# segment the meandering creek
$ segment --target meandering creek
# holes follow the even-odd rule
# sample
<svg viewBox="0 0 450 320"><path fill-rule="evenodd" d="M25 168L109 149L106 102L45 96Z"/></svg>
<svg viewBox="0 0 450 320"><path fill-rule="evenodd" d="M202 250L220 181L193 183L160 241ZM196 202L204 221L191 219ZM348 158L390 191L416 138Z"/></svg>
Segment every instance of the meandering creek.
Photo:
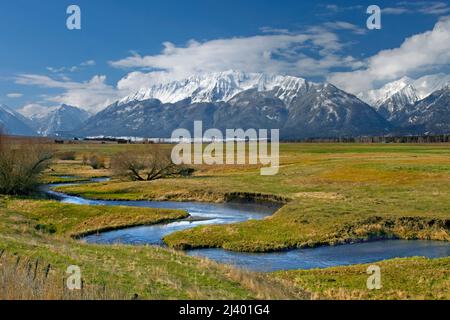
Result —
<svg viewBox="0 0 450 320"><path fill-rule="evenodd" d="M352 244L333 247L322 247L311 249L299 249L281 252L256 254L250 253L238 253L226 251L222 249L202 249L186 251L188 255L208 258L220 262L251 270L265 272L284 270L321 268L374 262L387 259L404 257L421 256L432 258L445 257L450 256L450 243L434 241L414 241L388 240L365 243ZM203 225L228 224L256 219L262 219L273 214L280 207L275 205L239 203L214 204L210 203L179 202L135 201L120 201L90 200L53 191L52 188L64 185L76 185L74 182L48 185L45 191L62 202L81 205L122 206L174 209L184 209L191 215L189 219L166 224L127 228L88 236L82 239L91 244L101 244L164 245L162 241L163 237L174 232L188 229ZM102 182L108 179L93 179L92 182Z"/></svg>

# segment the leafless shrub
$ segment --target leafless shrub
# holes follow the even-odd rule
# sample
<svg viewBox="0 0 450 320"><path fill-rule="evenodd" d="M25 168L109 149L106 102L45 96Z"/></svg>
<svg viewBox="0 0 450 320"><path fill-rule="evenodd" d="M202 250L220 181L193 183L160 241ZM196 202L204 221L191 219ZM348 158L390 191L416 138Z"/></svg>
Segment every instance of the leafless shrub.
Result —
<svg viewBox="0 0 450 320"><path fill-rule="evenodd" d="M26 194L34 191L39 183L39 176L48 166L53 156L53 151L50 145L31 139L27 139L13 140L4 135L0 131L0 193L13 195Z"/></svg>
<svg viewBox="0 0 450 320"><path fill-rule="evenodd" d="M111 161L111 167L114 171L116 175L129 178L135 181L151 181L176 176L187 176L193 174L193 169L188 167L173 164L169 151L163 149L157 145L148 145L144 151L137 152L123 152L115 155Z"/></svg>

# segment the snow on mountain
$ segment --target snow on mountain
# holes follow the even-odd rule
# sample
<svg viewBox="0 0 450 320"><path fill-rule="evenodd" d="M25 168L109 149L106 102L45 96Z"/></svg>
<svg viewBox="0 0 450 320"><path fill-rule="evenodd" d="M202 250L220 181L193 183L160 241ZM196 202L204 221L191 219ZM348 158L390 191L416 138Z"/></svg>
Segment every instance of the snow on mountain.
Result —
<svg viewBox="0 0 450 320"><path fill-rule="evenodd" d="M28 124L36 130L39 135L46 136L58 135L59 133L72 131L78 128L85 121L90 117L89 113L79 108L62 104L60 107L45 107L37 105L28 105L18 111L28 119Z"/></svg>
<svg viewBox="0 0 450 320"><path fill-rule="evenodd" d="M439 73L440 74L427 75L415 80L408 77L404 77L398 80L385 84L382 88L370 90L366 92L362 92L357 95L360 99L377 109L384 104L394 95L398 94L403 96L402 101L404 104L407 99L410 104L414 103L427 97L432 93L441 89L450 84L450 75Z"/></svg>
<svg viewBox="0 0 450 320"><path fill-rule="evenodd" d="M18 110L17 111L22 115L28 119L32 121L45 118L52 112L58 108L59 107L45 107L38 104L29 104Z"/></svg>
<svg viewBox="0 0 450 320"><path fill-rule="evenodd" d="M424 76L414 81L413 85L417 92L419 99L421 100L427 97L432 93L442 89L450 84L450 75L439 73L441 74L430 75Z"/></svg>
<svg viewBox="0 0 450 320"><path fill-rule="evenodd" d="M407 124L415 129L419 134L443 134L450 133L450 85L447 85L429 95L424 99L418 102L414 111L407 120Z"/></svg>
<svg viewBox="0 0 450 320"><path fill-rule="evenodd" d="M269 91L279 87L278 97L282 100L288 103L308 84L304 79L295 77L287 76L273 75L258 73L247 73L236 71L225 71L227 72L210 73L192 76L183 80L156 85L141 89L136 93L126 97L119 102L119 104L126 104L133 101L141 101L149 99L157 99L164 103L175 103L190 98L192 103L213 102L228 101L241 92L252 89L256 89L259 91Z"/></svg>
<svg viewBox="0 0 450 320"><path fill-rule="evenodd" d="M210 86L197 86L202 81L190 83L180 82L170 84L165 88L177 88L183 93L172 99L176 103L167 103L155 98L145 99L153 95L141 96L128 102L115 103L88 120L79 132L86 136L129 136L166 138L171 136L174 129L181 128L192 130L193 122L202 120L204 129L215 128L223 131L229 128L275 128L280 129L280 136L287 139L299 139L309 137L325 137L371 135L381 135L387 133L391 125L371 107L353 95L347 93L329 84L311 84L302 79L293 77L258 75L254 74L248 75L231 73L231 77L224 79L223 74L213 78L215 82ZM193 98L187 96L193 89L189 86L193 83L198 87L192 92ZM240 91L245 85L251 89ZM214 90L219 87L224 90ZM202 79L197 77L189 79Z"/></svg>
<svg viewBox="0 0 450 320"><path fill-rule="evenodd" d="M5 130L7 134L16 135L21 135L30 136L35 135L35 132L27 125L26 120L22 115L5 105L0 104L0 127Z"/></svg>
<svg viewBox="0 0 450 320"><path fill-rule="evenodd" d="M399 125L402 126L409 115L415 111L415 103L420 100L416 90L412 84L407 84L404 88L397 92L392 95L387 99L379 105L374 107L378 112L381 115L386 119L395 125Z"/></svg>
<svg viewBox="0 0 450 320"><path fill-rule="evenodd" d="M370 90L366 92L361 93L357 95L360 99L372 106L376 108L380 106L386 102L389 98L398 93L413 83L413 80L407 77L400 78L402 79L385 84L382 88Z"/></svg>
<svg viewBox="0 0 450 320"><path fill-rule="evenodd" d="M422 107L419 102L439 90L450 84L450 75L440 74L434 74L421 77L415 80L407 77L388 83L381 88L372 90L358 94L358 97L373 107L376 111L393 124L402 127L408 126L411 115L416 114L421 111L416 109Z"/></svg>
<svg viewBox="0 0 450 320"><path fill-rule="evenodd" d="M308 92L297 99L295 99L289 111L289 116L285 126L285 136L294 139L301 137L329 137L348 136L371 135L381 135L386 133L391 129L391 125L371 107L353 95L341 90L330 84L314 84Z"/></svg>

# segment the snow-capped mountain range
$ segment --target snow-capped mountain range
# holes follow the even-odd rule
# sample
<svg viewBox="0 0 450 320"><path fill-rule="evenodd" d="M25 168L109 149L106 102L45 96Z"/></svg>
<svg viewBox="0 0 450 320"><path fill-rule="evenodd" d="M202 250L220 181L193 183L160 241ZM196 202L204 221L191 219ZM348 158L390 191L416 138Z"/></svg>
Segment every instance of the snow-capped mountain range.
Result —
<svg viewBox="0 0 450 320"><path fill-rule="evenodd" d="M192 76L186 79L152 86L141 89L135 93L126 97L119 101L120 106L135 101L141 101L151 99L157 99L164 103L175 103L189 98L192 103L227 102L241 92L252 89L256 89L259 91L270 91L277 87L278 91L275 95L288 104L294 99L296 95L302 92L302 89L307 87L309 83L304 79L290 76L274 75L259 73L247 73L231 70L226 72L210 73Z"/></svg>
<svg viewBox="0 0 450 320"><path fill-rule="evenodd" d="M181 127L190 129L196 119L204 122L204 129L211 128L280 128L282 137L292 139L311 137L329 137L341 135L373 135L386 134L392 126L372 108L356 97L329 84L312 83L298 77L227 71L228 72L206 74L191 77L187 79L144 88L112 105L87 121L81 132L89 136L110 135L160 137L170 137L172 131Z"/></svg>
<svg viewBox="0 0 450 320"><path fill-rule="evenodd" d="M448 96L450 75L440 74L430 75L415 79L405 77L386 84L381 88L353 95L337 88L331 84L314 83L298 77L234 71L192 75L185 79L145 87L113 104L93 117L81 109L65 105L51 108L30 105L17 112L6 107L0 108L0 121L15 129L10 131L31 133L34 129L39 135L52 136L70 132L74 135L168 137L174 129L182 127L189 128L195 120L203 120L207 127L224 128L280 128L283 137L291 139L310 137L323 137L360 135L445 133L450 122L448 114Z"/></svg>

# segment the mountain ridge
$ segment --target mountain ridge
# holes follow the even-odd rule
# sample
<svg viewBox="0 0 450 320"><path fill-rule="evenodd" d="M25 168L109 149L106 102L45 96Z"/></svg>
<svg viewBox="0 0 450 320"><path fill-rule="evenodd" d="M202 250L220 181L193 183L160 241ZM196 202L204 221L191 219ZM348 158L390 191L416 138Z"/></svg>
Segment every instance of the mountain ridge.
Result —
<svg viewBox="0 0 450 320"><path fill-rule="evenodd" d="M194 121L203 121L205 130L209 128L217 128L223 130L230 128L239 128L246 129L253 128L260 129L280 128L282 137L288 139L306 138L312 136L321 137L339 135L386 134L391 127L389 123L380 116L368 105L356 97L341 90L330 84L321 84L309 83L303 79L283 78L278 83L282 86L254 86L250 89L239 92L227 101L203 102L194 101L191 97L172 103L166 103L154 98L144 100L118 101L87 121L85 125L80 130L84 135L97 136L136 136L160 138L169 138L174 130L180 128L192 129Z"/></svg>
<svg viewBox="0 0 450 320"><path fill-rule="evenodd" d="M23 116L14 110L3 104L0 104L0 127L8 134L12 135L31 136L35 135L37 133L33 129L28 126L27 121Z"/></svg>
<svg viewBox="0 0 450 320"><path fill-rule="evenodd" d="M28 125L36 131L38 135L45 136L50 136L54 135L57 136L66 132L72 132L82 125L91 115L86 111L80 108L64 104L60 105L62 106L56 107L27 106L17 111L27 118Z"/></svg>
<svg viewBox="0 0 450 320"><path fill-rule="evenodd" d="M280 98L287 101L293 97L288 94L293 91L296 92L309 84L305 79L297 77L259 73L247 73L233 70L229 70L224 72L206 73L198 75L194 75L185 79L151 86L142 88L135 93L119 100L119 104L125 104L134 101L141 101L151 99L157 99L164 103L175 103L190 98L193 103L212 102L227 102L241 92L252 89L256 89L259 91L270 91L277 87L283 91L278 93Z"/></svg>

